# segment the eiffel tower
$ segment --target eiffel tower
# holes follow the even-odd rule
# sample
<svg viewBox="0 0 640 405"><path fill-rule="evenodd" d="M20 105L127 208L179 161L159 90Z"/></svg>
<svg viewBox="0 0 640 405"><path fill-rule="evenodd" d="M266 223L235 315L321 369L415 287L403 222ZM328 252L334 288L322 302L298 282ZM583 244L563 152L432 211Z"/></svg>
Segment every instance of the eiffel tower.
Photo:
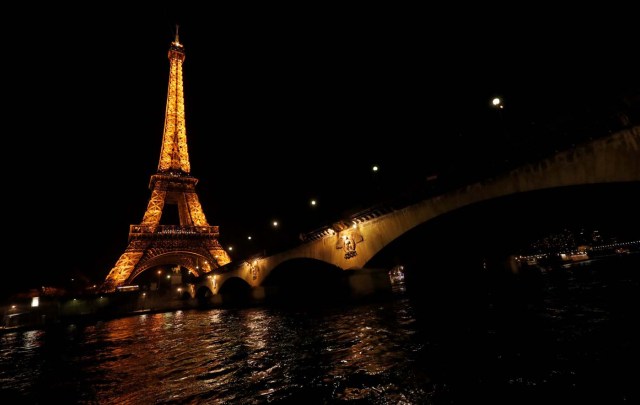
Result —
<svg viewBox="0 0 640 405"><path fill-rule="evenodd" d="M104 292L112 292L118 287L131 284L134 279L144 271L157 266L167 265L184 267L197 277L229 262L230 258L217 239L219 235L218 226L209 226L195 190L198 180L190 175L190 165L187 147L184 102L182 65L185 59L184 46L179 42L178 29L174 40L171 44L168 53L170 64L170 71L163 138L158 170L150 179L149 187L152 192L141 224L130 226L128 246L109 273L100 290ZM159 225L165 205L177 205L180 225Z"/></svg>

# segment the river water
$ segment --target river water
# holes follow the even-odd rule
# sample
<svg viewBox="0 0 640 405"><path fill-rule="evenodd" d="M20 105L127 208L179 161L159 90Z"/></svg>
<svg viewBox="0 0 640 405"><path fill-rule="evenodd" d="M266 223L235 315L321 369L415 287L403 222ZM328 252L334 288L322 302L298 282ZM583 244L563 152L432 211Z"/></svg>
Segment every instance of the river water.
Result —
<svg viewBox="0 0 640 405"><path fill-rule="evenodd" d="M27 403L140 404L157 403L323 403L352 402L382 404L519 403L639 403L640 358L638 325L639 255L624 259L594 261L546 272L524 286L514 286L515 295L492 289L468 299L456 298L430 300L399 287L391 297L348 305L300 305L295 308L273 307L181 311L135 316L84 325L68 325L44 330L18 331L0 334L0 404Z"/></svg>

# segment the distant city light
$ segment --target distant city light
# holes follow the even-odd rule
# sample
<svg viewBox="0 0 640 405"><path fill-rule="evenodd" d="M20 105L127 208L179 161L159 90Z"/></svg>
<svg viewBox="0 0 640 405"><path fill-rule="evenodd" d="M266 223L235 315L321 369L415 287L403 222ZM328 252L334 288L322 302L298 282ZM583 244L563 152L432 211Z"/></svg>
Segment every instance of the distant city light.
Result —
<svg viewBox="0 0 640 405"><path fill-rule="evenodd" d="M498 108L502 109L503 107L502 100L499 98L497 97L492 99L492 105Z"/></svg>
<svg viewBox="0 0 640 405"><path fill-rule="evenodd" d="M275 227L278 227L279 224L278 221L273 221L272 225Z"/></svg>
<svg viewBox="0 0 640 405"><path fill-rule="evenodd" d="M247 238L248 240L252 240L252 236L248 236Z"/></svg>
<svg viewBox="0 0 640 405"><path fill-rule="evenodd" d="M372 168L373 171L376 172L380 169L379 168L377 165L374 165Z"/></svg>
<svg viewBox="0 0 640 405"><path fill-rule="evenodd" d="M312 199L310 202L311 205L314 206L317 204L316 200Z"/></svg>
<svg viewBox="0 0 640 405"><path fill-rule="evenodd" d="M232 245L231 247L230 245L228 248L229 251L232 251L233 249Z"/></svg>

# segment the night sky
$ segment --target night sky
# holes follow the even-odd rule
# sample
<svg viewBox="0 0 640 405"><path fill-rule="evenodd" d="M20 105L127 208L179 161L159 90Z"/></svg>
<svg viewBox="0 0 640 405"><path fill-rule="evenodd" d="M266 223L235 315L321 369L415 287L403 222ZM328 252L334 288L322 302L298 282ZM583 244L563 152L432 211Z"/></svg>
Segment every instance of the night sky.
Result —
<svg viewBox="0 0 640 405"><path fill-rule="evenodd" d="M5 16L10 27L5 30L5 95L9 96L4 118L4 153L9 241L4 270L22 286L36 285L74 275L101 282L127 245L128 225L140 223L150 196L148 181L157 168L163 130L169 63L166 54L178 22L187 57L183 66L188 143L193 177L200 179L197 190L209 224L220 225L222 244L246 253L278 238L284 240L413 187L419 187L432 175L446 188L596 136L619 124L619 110L637 120L640 68L637 55L637 33L621 20L628 15L623 9L602 21L622 21L613 31L593 17L544 19L532 15L478 20L456 14L437 15L426 10L319 10L235 9L175 9L162 5L137 10L108 3L90 10L55 5ZM502 118L489 102L497 95L505 100ZM269 225L274 218L281 223L278 235ZM313 197L319 202L314 209L308 203Z"/></svg>

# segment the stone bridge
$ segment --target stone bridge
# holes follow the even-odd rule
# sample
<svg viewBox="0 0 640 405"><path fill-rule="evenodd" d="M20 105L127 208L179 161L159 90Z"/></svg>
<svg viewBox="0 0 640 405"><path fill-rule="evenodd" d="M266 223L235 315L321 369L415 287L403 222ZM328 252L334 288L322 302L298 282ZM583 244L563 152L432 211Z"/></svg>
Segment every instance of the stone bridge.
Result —
<svg viewBox="0 0 640 405"><path fill-rule="evenodd" d="M469 205L514 194L538 190L576 185L640 181L640 125L590 142L533 164L526 165L500 176L480 182L397 209L371 210L344 221L339 222L306 236L306 241L294 248L266 257L255 257L249 260L232 262L209 273L196 287L196 293L215 297L223 286L232 279L240 279L250 287L254 297L259 299L264 297L263 281L276 267L290 260L303 258L319 260L345 270L363 268L370 259L391 242L411 229L436 217Z"/></svg>

